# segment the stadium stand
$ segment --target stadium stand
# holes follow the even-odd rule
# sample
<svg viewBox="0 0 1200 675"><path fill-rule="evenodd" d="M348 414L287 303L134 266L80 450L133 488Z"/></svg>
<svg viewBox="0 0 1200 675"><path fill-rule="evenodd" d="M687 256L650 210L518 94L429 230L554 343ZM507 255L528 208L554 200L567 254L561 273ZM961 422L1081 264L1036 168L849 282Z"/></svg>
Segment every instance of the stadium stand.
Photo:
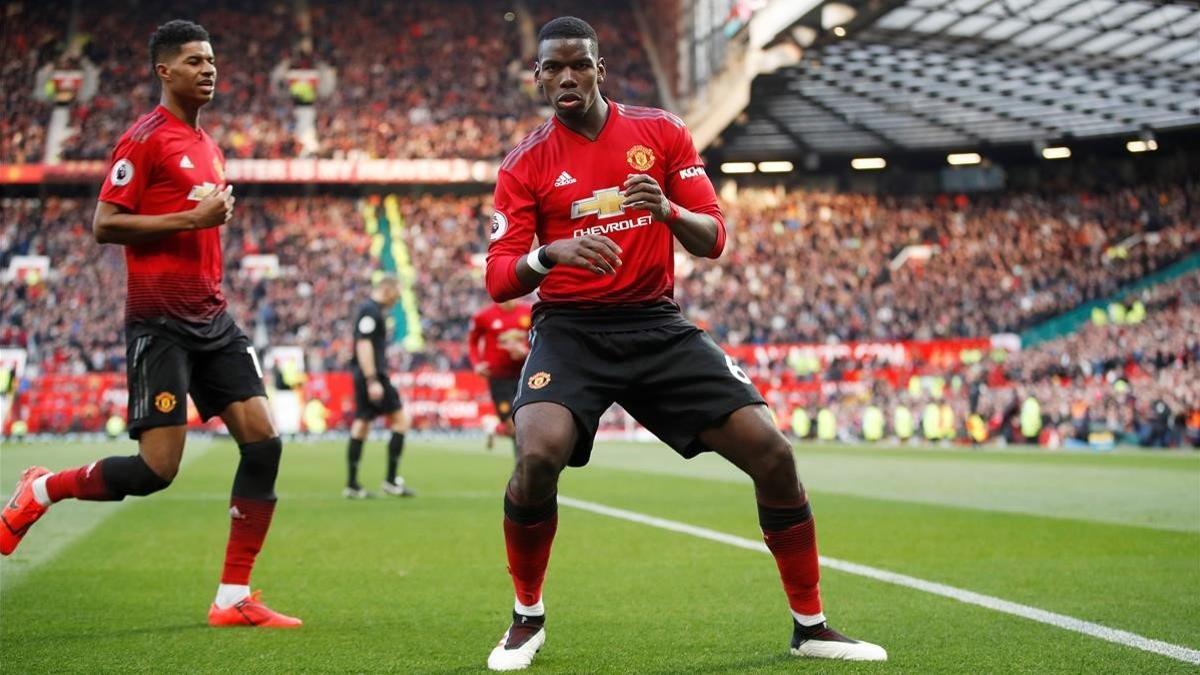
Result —
<svg viewBox="0 0 1200 675"><path fill-rule="evenodd" d="M88 28L76 37L83 45L83 55L100 69L98 93L89 100L76 102L71 109L71 134L62 147L63 159L105 159L117 140L133 120L157 103L158 87L153 83L145 53L146 38L166 16L192 16L211 33L218 66L218 89L213 105L205 110L204 125L228 157L293 157L299 155L299 144L295 136L291 98L273 73L297 48L296 18L285 5L246 6L233 1L218 1L197 9L189 5L134 5L131 12L114 13L104 5L80 5L78 24Z"/></svg>
<svg viewBox="0 0 1200 675"><path fill-rule="evenodd" d="M43 66L53 63L61 52L64 35L60 31L66 20L66 9L51 3L32 4L18 3L4 17L3 39L0 39L0 108L5 112L0 117L0 163L35 163L43 160L46 129L51 107L43 93L38 91L38 72Z"/></svg>
<svg viewBox="0 0 1200 675"><path fill-rule="evenodd" d="M1031 322L1115 289L1197 248L1195 185L1138 189L1102 196L1074 194L1049 198L1017 193L978 200L869 197L865 195L743 189L727 208L734 242L725 258L680 269L679 298L691 316L732 347L770 344L929 340L980 337L1019 330ZM230 307L261 344L302 346L311 371L342 370L351 353L347 309L368 284L364 264L371 245L358 198L320 196L248 198L239 201L239 217L224 231ZM84 215L91 205L75 199L4 199L1 267L18 254L48 255L54 274L34 284L4 286L0 344L29 348L42 373L79 374L123 369L124 348L120 335L122 260L113 246L96 256ZM960 362L834 358L805 373L783 358L750 364L752 376L770 384L780 410L835 401L840 425L850 434L867 400L893 408L913 376L961 382L947 394L960 422L975 410L999 427L1017 383L1035 390L1054 426L1075 395L1106 400L1104 373L1083 378L1045 370L1072 353L1080 364L1115 359L1094 349L1118 343L1091 330L1020 353L994 369ZM484 301L478 268L490 200L488 195L424 194L398 196L407 245L415 264L419 317L430 348L420 355L394 355L401 369L455 370L465 366L461 345L470 316ZM1140 298L1149 309L1183 306L1180 316L1157 313L1142 326L1105 328L1130 331L1128 345L1147 344L1159 322L1194 322L1195 277L1150 289ZM1146 370L1131 385L1141 407L1151 394L1179 414L1195 409L1197 392L1171 385L1187 378L1167 366ZM890 271L889 264L907 245L938 248L929 259ZM1131 406L1117 429L1142 440L1146 410ZM259 276L242 263L260 253L278 256L278 272ZM997 392L969 406L965 392L977 381L990 382ZM1189 368L1197 348L1194 340L1174 350L1176 368ZM1119 242L1156 233L1157 243L1121 249ZM965 283L962 269L988 283ZM1130 348L1127 356L1140 364L1143 350ZM913 406L928 399L923 392L913 397Z"/></svg>

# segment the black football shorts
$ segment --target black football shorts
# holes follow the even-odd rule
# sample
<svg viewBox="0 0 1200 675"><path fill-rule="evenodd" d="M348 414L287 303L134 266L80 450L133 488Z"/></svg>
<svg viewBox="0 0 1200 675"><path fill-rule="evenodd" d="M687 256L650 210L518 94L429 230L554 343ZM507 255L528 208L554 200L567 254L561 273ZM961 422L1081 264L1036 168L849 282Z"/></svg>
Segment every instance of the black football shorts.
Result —
<svg viewBox="0 0 1200 675"><path fill-rule="evenodd" d="M520 382L519 378L489 378L489 388L495 408L496 414L501 422L506 422L511 418L513 411L513 405Z"/></svg>
<svg viewBox="0 0 1200 675"><path fill-rule="evenodd" d="M744 372L706 333L687 321L675 310L667 320L638 321L636 310L632 318L615 309L547 313L539 317L531 334L531 350L520 380L514 411L533 402L556 402L573 412L580 435L568 465L582 466L588 463L601 416L615 401L645 427L686 459L710 449L701 444L697 434L716 425L741 407L766 403Z"/></svg>
<svg viewBox="0 0 1200 675"><path fill-rule="evenodd" d="M355 419L366 420L372 420L381 415L390 414L402 408L402 402L398 392L388 377L384 376L379 378L383 386L384 393L382 399L377 403L370 399L367 390L367 381L357 369L354 374L355 402L356 400Z"/></svg>
<svg viewBox="0 0 1200 675"><path fill-rule="evenodd" d="M179 323L163 319L134 323L126 326L128 398L128 431L131 438L138 439L144 430L158 427L184 425L188 421L186 396L190 395L202 419L206 421L222 412L230 404L266 394L259 360L249 339L229 316L223 312L201 334L181 327Z"/></svg>

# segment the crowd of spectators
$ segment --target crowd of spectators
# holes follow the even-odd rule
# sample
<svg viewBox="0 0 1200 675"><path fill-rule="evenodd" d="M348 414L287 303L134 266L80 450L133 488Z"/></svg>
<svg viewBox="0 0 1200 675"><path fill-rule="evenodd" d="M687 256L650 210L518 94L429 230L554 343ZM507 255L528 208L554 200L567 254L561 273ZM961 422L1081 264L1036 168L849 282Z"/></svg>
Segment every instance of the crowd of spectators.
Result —
<svg viewBox="0 0 1200 675"><path fill-rule="evenodd" d="M726 344L744 344L974 336L1013 331L1121 286L1199 247L1194 186L1128 189L1103 196L1040 197L1016 193L972 201L744 190L727 207L731 244L718 261L689 260L679 268L677 296L686 312ZM911 376L947 378L947 399L961 421L973 411L992 421L1011 416L1019 397L1033 395L1041 402L1049 426L1078 431L1098 424L1139 440L1159 442L1153 416L1168 411L1172 429L1184 429L1177 417L1190 418L1200 401L1194 369L1200 331L1200 274L1138 293L1146 318L1135 324L1093 325L1071 336L1022 351L993 366L911 363L901 372L887 372L884 362L837 360L798 378L839 385L798 402L808 406L832 404L845 428L853 428L865 404L923 403L903 385ZM343 370L352 351L349 317L368 292L372 245L363 210L385 213L380 198L309 196L239 198L236 218L223 230L230 309L259 345L301 345L313 370ZM0 270L18 254L47 255L54 271L48 278L0 286L0 344L26 347L42 373L123 370L122 310L123 264L118 247L97 247L90 238L90 199L5 199L0 204ZM489 194L413 193L396 195L402 238L416 269L411 284L428 350L415 358L397 353L404 366L416 363L440 369L463 368L461 344L471 316L485 301L481 265L490 210ZM242 269L246 255L275 254L279 271L264 275ZM931 256L891 269L888 264L905 246L928 245ZM756 377L795 377L791 363L747 364ZM778 401L784 411L799 401Z"/></svg>
<svg viewBox="0 0 1200 675"><path fill-rule="evenodd" d="M75 13L27 8L13 20L27 24L5 43L1 77L6 114L1 122L3 159L12 163L41 162L51 105L34 94L37 69L72 56L97 78L94 94L70 102L67 132L59 157L68 160L103 160L128 125L158 102L158 86L151 75L146 50L147 36L167 17L188 16L209 30L218 62L217 96L204 112L201 122L230 158L291 158L306 154L284 73L289 65L317 68L330 82L317 87L326 94L314 100L316 155L325 158L449 158L499 159L549 114L533 84L530 31L552 16L574 12L593 18L610 65L603 90L618 101L642 105L657 104L656 88L628 4L608 6L601 17L588 4L569 0L533 0L531 17L518 17L504 0L417 0L401 3L380 3L369 0L313 1L299 11L290 1L247 5L231 0L218 0L198 9L179 3L133 3L117 12L107 3L79 5ZM68 25L79 27L66 48Z"/></svg>
<svg viewBox="0 0 1200 675"><path fill-rule="evenodd" d="M159 87L151 74L146 39L166 17L188 16L205 26L212 37L218 72L215 102L205 108L202 123L229 158L297 157L300 149L290 97L280 79L271 77L274 70L297 49L297 24L291 3L283 2L246 5L232 0L216 0L199 8L177 3L165 7L160 3L130 5L129 11L115 12L105 4L81 4L78 12L83 56L100 69L98 92L90 100L74 102L70 112L71 135L65 140L61 155L64 159L106 159L119 137L138 116L149 111L158 101Z"/></svg>
<svg viewBox="0 0 1200 675"><path fill-rule="evenodd" d="M1091 299L1102 296L1200 247L1200 183L1118 190L1105 194L1072 193L1049 196L1014 193L966 198L889 197L776 190L743 190L726 207L730 241L726 254L717 264L689 264L677 277L677 296L693 318L726 343L809 342L986 335L1019 330Z"/></svg>
<svg viewBox="0 0 1200 675"><path fill-rule="evenodd" d="M45 64L53 62L62 51L64 38L60 28L65 25L67 9L58 3L11 3L5 7L0 42L0 111L0 163L37 163L43 160L46 130L52 106L38 89L37 71Z"/></svg>
<svg viewBox="0 0 1200 675"><path fill-rule="evenodd" d="M334 66L338 77L334 96L318 105L317 132L322 158L420 158L427 157L500 158L547 116L530 74L534 55L523 53L522 25L504 0L428 0L380 5L369 0L310 2L316 58ZM654 77L648 72L627 7L622 3L608 8L596 24L605 53L613 54L604 90L618 100L638 104L655 103ZM571 7L584 10L580 3L534 2L535 26Z"/></svg>
<svg viewBox="0 0 1200 675"><path fill-rule="evenodd" d="M1146 318L1136 323L1090 323L1080 331L1021 352L1010 361L1007 375L1012 381L1030 384L1029 393L1037 397L1049 422L1062 437L1084 441L1092 430L1101 428L1146 445L1178 444L1181 435L1191 435L1190 443L1200 444L1200 367L1200 272L1193 272L1173 282L1159 285L1133 297L1147 308Z"/></svg>
<svg viewBox="0 0 1200 675"><path fill-rule="evenodd" d="M123 370L125 357L122 329L125 272L122 251L116 247L98 247L91 236L90 219L94 201L71 198L28 199L0 198L0 270L6 270L15 255L49 256L52 273L47 277L16 279L0 285L0 346L25 347L41 372L75 372Z"/></svg>

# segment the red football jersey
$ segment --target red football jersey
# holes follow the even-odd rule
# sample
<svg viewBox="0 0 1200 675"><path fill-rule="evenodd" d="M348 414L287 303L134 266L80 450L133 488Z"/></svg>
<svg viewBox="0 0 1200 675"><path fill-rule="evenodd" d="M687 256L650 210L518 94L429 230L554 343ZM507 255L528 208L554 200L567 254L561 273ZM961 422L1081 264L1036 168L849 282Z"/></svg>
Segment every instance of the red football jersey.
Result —
<svg viewBox="0 0 1200 675"><path fill-rule="evenodd" d="M224 157L216 143L201 129L191 127L160 105L129 128L118 142L111 156L110 167L99 197L100 201L117 205L136 215L157 215L190 210L210 192L224 188ZM168 317L194 323L208 323L226 308L226 300L222 292L222 253L218 227L171 234L151 243L125 246L128 283L126 322L162 317Z"/></svg>
<svg viewBox="0 0 1200 675"><path fill-rule="evenodd" d="M719 227L717 243L708 255L717 258L725 243L724 221L713 189L687 128L679 117L658 109L623 105L610 101L608 119L595 141L569 129L554 116L526 137L502 162L495 189L491 239L487 260L486 284L490 294L497 302L527 293L515 275L518 258L529 253L534 237L543 245L561 239L591 234L607 235L622 248L622 266L613 274L600 276L581 268L557 266L538 287L539 306L561 304L604 305L645 303L672 299L674 282L673 235L665 223L655 221L648 210L621 208L623 182L632 174L648 174L656 180L669 200L685 209L715 217Z"/></svg>
<svg viewBox="0 0 1200 675"><path fill-rule="evenodd" d="M520 304L506 310L498 304L492 304L479 311L473 318L468 340L471 364L488 363L491 378L518 378L529 350L528 336L531 325L531 310L528 305Z"/></svg>

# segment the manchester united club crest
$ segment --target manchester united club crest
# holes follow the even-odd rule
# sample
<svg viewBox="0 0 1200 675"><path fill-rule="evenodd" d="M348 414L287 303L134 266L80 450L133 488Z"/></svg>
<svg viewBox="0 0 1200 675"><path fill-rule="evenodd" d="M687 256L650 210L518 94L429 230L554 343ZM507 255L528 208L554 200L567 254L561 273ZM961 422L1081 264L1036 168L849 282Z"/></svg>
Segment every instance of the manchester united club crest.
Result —
<svg viewBox="0 0 1200 675"><path fill-rule="evenodd" d="M158 411L165 414L173 411L177 404L177 399L172 393L163 391L157 394L154 400L155 406Z"/></svg>
<svg viewBox="0 0 1200 675"><path fill-rule="evenodd" d="M527 383L530 389L537 390L543 388L549 384L551 380L551 376L548 372L540 371L531 376L528 380Z"/></svg>
<svg viewBox="0 0 1200 675"><path fill-rule="evenodd" d="M627 161L630 166L636 170L645 172L650 169L655 163L655 156L653 152L650 148L639 144L632 147L627 151Z"/></svg>

